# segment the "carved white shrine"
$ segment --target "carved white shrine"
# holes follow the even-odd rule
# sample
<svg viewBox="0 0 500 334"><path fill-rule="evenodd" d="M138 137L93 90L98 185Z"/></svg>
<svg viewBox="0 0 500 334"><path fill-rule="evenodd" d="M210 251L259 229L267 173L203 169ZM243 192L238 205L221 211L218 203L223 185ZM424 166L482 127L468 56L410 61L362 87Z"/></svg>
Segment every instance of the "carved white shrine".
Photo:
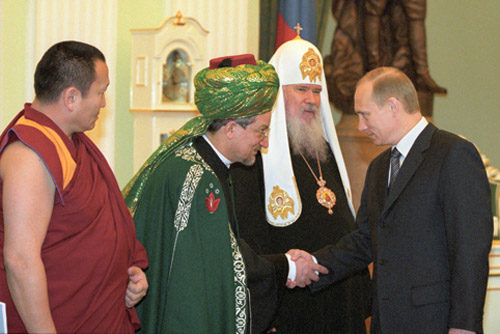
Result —
<svg viewBox="0 0 500 334"><path fill-rule="evenodd" d="M132 37L131 62L132 66L131 87L131 99L130 110L134 116L134 158L133 167L135 173L154 150L172 133L182 126L185 122L198 114L194 101L193 77L196 73L208 65L207 51L207 36L209 32L201 26L197 20L187 17L183 17L179 11L176 16L170 17L163 22L160 27L149 29L131 29Z"/></svg>

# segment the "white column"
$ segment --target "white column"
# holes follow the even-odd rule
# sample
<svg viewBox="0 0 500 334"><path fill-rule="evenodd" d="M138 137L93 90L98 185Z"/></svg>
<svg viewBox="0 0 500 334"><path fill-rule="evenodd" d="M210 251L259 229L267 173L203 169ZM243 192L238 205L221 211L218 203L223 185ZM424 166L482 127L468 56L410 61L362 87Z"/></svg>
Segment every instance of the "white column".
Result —
<svg viewBox="0 0 500 334"><path fill-rule="evenodd" d="M31 63L27 64L27 89L33 95L33 77L35 65L48 48L59 41L68 40L76 40L88 43L97 47L104 53L108 64L111 82L106 95L107 101L107 106L101 113L95 128L87 133L101 150L113 169L114 162L115 115L116 81L116 52L117 0L101 0L97 1L91 0L30 0L30 12L33 18L27 22L32 22L28 30L28 39L33 42L27 44L33 47L27 52L33 56L28 58Z"/></svg>

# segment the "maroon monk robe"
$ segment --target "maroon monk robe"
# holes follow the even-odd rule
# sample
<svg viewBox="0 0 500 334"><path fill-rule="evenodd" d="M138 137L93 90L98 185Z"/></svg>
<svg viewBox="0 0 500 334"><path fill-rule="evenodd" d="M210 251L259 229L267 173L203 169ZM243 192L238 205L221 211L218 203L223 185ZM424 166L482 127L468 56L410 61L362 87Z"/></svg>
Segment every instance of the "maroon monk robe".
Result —
<svg viewBox="0 0 500 334"><path fill-rule="evenodd" d="M126 309L125 297L128 280L127 270L131 265L147 268L147 257L144 248L136 239L134 225L115 178L103 155L84 133L74 134L71 140L45 115L31 108L30 104L26 104L24 109L6 129L0 138L0 154L11 141L20 140L35 151L42 159L49 170L56 186L53 213L42 248L42 258L46 270L50 308L57 332L118 333L132 333L140 325L134 308ZM0 229L0 301L7 303L7 319L9 332L25 331L8 291L3 260L3 248L4 230L2 209Z"/></svg>

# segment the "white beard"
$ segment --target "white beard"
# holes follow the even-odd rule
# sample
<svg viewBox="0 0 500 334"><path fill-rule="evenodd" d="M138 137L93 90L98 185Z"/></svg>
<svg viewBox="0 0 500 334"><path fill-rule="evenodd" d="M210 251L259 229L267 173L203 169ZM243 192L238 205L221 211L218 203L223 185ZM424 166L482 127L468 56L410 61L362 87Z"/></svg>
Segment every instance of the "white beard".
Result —
<svg viewBox="0 0 500 334"><path fill-rule="evenodd" d="M293 154L298 154L302 153L306 158L316 159L316 152L321 162L325 162L327 160L329 151L327 143L323 137L323 131L320 117L318 116L319 112L316 112L316 116L309 125L297 118L291 118L287 119L287 125L288 137L290 142L290 146Z"/></svg>

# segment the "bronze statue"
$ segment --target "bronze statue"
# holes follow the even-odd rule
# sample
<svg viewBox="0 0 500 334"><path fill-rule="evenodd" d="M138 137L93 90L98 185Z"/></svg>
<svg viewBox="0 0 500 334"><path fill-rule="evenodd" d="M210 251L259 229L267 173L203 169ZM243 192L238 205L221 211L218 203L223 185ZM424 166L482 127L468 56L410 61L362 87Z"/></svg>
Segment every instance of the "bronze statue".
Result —
<svg viewBox="0 0 500 334"><path fill-rule="evenodd" d="M411 78L418 90L428 96L436 93L445 94L446 89L438 85L431 77L429 73L424 22L426 10L426 0L332 0L332 12L337 24L331 48L331 54L325 58L325 71L329 87L330 97L335 106L343 112L349 114L353 114L353 96L355 84L364 73L378 66L393 66L399 68ZM427 100L423 101L423 109L425 114ZM426 116L431 116L429 109Z"/></svg>

